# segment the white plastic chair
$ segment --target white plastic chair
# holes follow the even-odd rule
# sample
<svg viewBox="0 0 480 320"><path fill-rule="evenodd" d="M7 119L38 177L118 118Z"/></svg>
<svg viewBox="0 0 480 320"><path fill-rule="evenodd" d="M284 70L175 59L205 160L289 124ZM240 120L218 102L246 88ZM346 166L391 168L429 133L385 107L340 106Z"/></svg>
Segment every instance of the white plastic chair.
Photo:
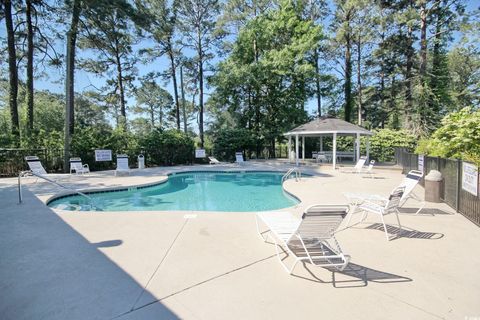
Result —
<svg viewBox="0 0 480 320"><path fill-rule="evenodd" d="M25 159L26 160L30 170L35 174L42 175L46 175L47 173L40 160L37 156L26 156Z"/></svg>
<svg viewBox="0 0 480 320"><path fill-rule="evenodd" d="M342 171L342 172L347 173L362 173L362 169L365 164L366 160L366 157L362 156L357 162L355 166L349 170Z"/></svg>
<svg viewBox="0 0 480 320"><path fill-rule="evenodd" d="M75 158L70 158L70 173L71 175L74 171L76 175L77 174L81 174L90 173L89 167L88 164L82 164L82 162L81 158L77 157L73 157Z"/></svg>
<svg viewBox="0 0 480 320"><path fill-rule="evenodd" d="M373 213L379 215L381 219L386 236L387 240L391 240L390 239L385 222L384 216L390 214L394 214L397 220L399 228L402 229L397 209L400 203L402 197L405 191L405 186L401 186L394 189L390 195L387 202L383 206L377 203L371 202L367 200L358 206L358 210L363 212L361 220L363 222L368 215L368 213ZM346 226L348 226L351 216L350 217Z"/></svg>
<svg viewBox="0 0 480 320"><path fill-rule="evenodd" d="M236 152L235 156L236 160L235 162L240 164L244 164L245 160L244 162L243 153L241 152Z"/></svg>
<svg viewBox="0 0 480 320"><path fill-rule="evenodd" d="M366 170L362 170L362 173L368 174L371 178L371 176L373 173L373 168L375 164L375 160L370 160L369 164Z"/></svg>
<svg viewBox="0 0 480 320"><path fill-rule="evenodd" d="M407 174L398 187L405 187L400 203L396 210L404 205L408 199L413 199L420 203L420 207L418 209L414 214L418 214L425 206L425 201L413 192L414 189L422 178L423 176L423 172L416 170L410 170ZM359 205L365 201L369 201L378 202L382 204L386 203L389 200L383 196L378 195L374 194L352 193L344 193L344 196L348 199L350 204L355 208Z"/></svg>
<svg viewBox="0 0 480 320"><path fill-rule="evenodd" d="M209 161L209 164L221 164L221 162L214 157L213 156L209 156L211 157L208 157Z"/></svg>
<svg viewBox="0 0 480 320"><path fill-rule="evenodd" d="M269 234L275 243L276 254L283 268L291 275L296 265L300 261L307 261L316 266L327 267L334 267L341 271L346 267L350 260L350 256L343 253L334 234L346 215L348 210L347 206L314 205L306 209L301 219L288 212L257 212L256 217L257 232L265 242L268 238ZM280 255L286 252L296 258L294 263L291 267L287 267ZM268 229L262 232L260 230L259 219L266 225ZM265 238L262 236L266 233Z"/></svg>
<svg viewBox="0 0 480 320"><path fill-rule="evenodd" d="M115 175L120 172L127 172L129 175L130 173L130 169L128 163L128 156L124 154L118 154L117 157L117 167L115 171Z"/></svg>

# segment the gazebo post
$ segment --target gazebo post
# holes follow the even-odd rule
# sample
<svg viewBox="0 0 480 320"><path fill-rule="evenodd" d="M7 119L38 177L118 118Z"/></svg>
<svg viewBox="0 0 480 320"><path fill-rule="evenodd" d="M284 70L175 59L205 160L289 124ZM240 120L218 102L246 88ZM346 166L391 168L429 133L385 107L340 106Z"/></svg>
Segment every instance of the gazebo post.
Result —
<svg viewBox="0 0 480 320"><path fill-rule="evenodd" d="M302 160L304 163L305 159L305 136L302 136Z"/></svg>
<svg viewBox="0 0 480 320"><path fill-rule="evenodd" d="M298 166L299 164L299 137L297 133L295 136L295 165Z"/></svg>
<svg viewBox="0 0 480 320"><path fill-rule="evenodd" d="M356 151L356 157L355 161L357 162L360 158L360 133L357 132L356 135L356 148L355 153Z"/></svg>
<svg viewBox="0 0 480 320"><path fill-rule="evenodd" d="M367 141L366 142L366 153L367 161L370 161L369 157L370 149L370 143L369 136L366 136Z"/></svg>
<svg viewBox="0 0 480 320"><path fill-rule="evenodd" d="M333 168L335 171L336 167L336 156L337 138L337 134L335 131L333 134L333 149L332 158Z"/></svg>
<svg viewBox="0 0 480 320"><path fill-rule="evenodd" d="M288 162L291 163L291 143L292 137L290 134L288 137L288 149L287 154Z"/></svg>

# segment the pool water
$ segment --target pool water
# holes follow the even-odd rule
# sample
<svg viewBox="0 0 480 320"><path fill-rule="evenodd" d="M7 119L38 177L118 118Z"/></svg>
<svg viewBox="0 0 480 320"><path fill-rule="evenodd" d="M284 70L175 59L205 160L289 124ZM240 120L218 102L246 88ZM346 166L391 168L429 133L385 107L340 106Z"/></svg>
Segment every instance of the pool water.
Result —
<svg viewBox="0 0 480 320"><path fill-rule="evenodd" d="M130 211L169 211L174 210L197 211L215 211L238 212L276 210L296 205L299 201L283 191L281 184L283 172L188 172L170 175L168 181L159 185L132 190L104 192L87 194L93 199L93 207L87 198L78 195L68 196L51 201L48 205L54 208L69 210Z"/></svg>

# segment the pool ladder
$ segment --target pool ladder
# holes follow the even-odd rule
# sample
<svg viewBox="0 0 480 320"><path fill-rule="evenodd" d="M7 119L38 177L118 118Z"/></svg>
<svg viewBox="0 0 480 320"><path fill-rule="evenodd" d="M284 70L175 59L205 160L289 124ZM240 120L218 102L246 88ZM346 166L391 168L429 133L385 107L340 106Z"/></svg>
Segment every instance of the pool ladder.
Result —
<svg viewBox="0 0 480 320"><path fill-rule="evenodd" d="M18 190L19 204L21 204L23 199L22 195L22 191L21 178L24 177L31 175L36 176L36 177L44 180L64 189L71 191L75 193L88 199L92 207L96 208L96 206L94 203L93 199L84 193L73 188L68 187L59 183L40 174L35 173L29 170L30 171L22 171L19 173L18 180Z"/></svg>
<svg viewBox="0 0 480 320"><path fill-rule="evenodd" d="M291 175L295 174L295 181L297 181L301 178L301 174L300 170L296 167L292 167L294 168L289 169L286 174L282 177L282 183L288 179Z"/></svg>

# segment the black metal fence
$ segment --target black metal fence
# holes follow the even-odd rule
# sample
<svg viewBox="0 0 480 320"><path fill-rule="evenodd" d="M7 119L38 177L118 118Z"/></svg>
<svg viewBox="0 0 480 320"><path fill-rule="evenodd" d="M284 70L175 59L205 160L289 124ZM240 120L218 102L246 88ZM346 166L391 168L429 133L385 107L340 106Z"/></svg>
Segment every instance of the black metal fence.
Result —
<svg viewBox="0 0 480 320"><path fill-rule="evenodd" d="M441 196L442 200L447 204L476 224L480 226L480 198L478 192L476 196L463 189L462 188L463 163L461 160L424 156L424 166L423 170L425 176L431 170L437 170L441 172L443 177L443 186ZM395 153L395 157L397 164L401 166L404 174L411 170L418 170L418 163L419 155L411 153L402 148L396 148ZM424 185L423 178L420 184Z"/></svg>

